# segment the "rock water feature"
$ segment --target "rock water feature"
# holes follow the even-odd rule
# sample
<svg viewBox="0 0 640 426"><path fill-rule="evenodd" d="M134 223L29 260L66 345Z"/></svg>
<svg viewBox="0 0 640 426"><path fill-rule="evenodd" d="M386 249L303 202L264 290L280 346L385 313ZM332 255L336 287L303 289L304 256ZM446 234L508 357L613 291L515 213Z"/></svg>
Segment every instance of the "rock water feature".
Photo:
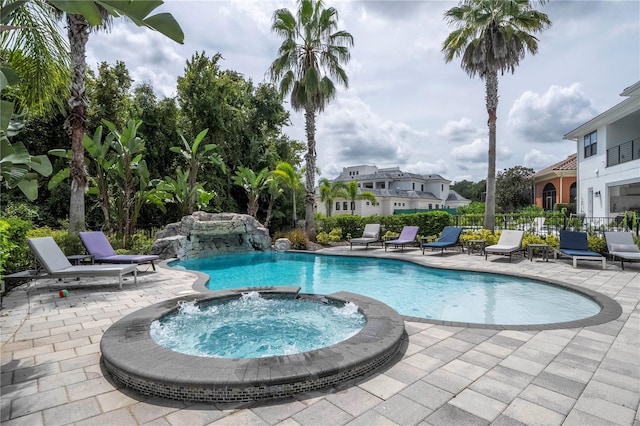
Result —
<svg viewBox="0 0 640 426"><path fill-rule="evenodd" d="M248 215L231 213L217 213L195 212L191 215L183 217L181 221L167 225L164 230L158 232L152 250L152 254L158 254L162 259L177 258L183 259L206 256L214 254L260 250L268 250L271 246L271 239L267 228L263 227L256 219Z"/></svg>

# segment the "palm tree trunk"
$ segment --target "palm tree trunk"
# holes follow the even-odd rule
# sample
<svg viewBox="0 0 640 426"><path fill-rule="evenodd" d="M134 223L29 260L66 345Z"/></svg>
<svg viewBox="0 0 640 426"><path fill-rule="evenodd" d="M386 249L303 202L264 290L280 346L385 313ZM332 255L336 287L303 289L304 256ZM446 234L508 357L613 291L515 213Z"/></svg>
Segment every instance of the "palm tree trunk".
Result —
<svg viewBox="0 0 640 426"><path fill-rule="evenodd" d="M315 110L311 107L305 107L305 128L307 139L307 144L308 150L305 156L306 168L305 197L305 231L310 237L315 227L314 220L315 183L315 175L317 152L316 154L315 127Z"/></svg>
<svg viewBox="0 0 640 426"><path fill-rule="evenodd" d="M70 45L72 66L71 75L70 100L69 99L70 113L66 125L71 129L71 139L72 157L70 163L71 188L69 222L69 234L76 234L85 229L85 205L84 196L88 183L84 160L84 149L83 142L85 131L86 109L88 104L85 89L86 58L85 54L89 33L89 26L85 18L81 15L67 14L68 37Z"/></svg>
<svg viewBox="0 0 640 426"><path fill-rule="evenodd" d="M493 231L495 228L496 170L496 127L498 99L498 76L497 71L492 71L486 74L486 106L488 114L489 139L488 158L488 168L486 184L485 214L484 219L484 228Z"/></svg>

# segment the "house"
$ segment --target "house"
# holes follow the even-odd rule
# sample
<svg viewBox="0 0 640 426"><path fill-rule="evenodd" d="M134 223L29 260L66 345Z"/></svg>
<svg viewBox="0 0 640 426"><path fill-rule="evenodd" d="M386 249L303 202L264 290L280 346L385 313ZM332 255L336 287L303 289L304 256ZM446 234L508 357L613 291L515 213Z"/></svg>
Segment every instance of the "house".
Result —
<svg viewBox="0 0 640 426"><path fill-rule="evenodd" d="M546 210L553 210L555 204L560 203L567 204L576 202L577 186L576 170L577 168L577 154L572 154L565 159L557 163L543 169L537 172L532 176L534 191L534 204Z"/></svg>
<svg viewBox="0 0 640 426"><path fill-rule="evenodd" d="M421 210L454 209L460 206L467 206L471 202L449 188L450 181L437 174L423 175L404 172L397 167L389 168L380 168L368 165L358 165L360 166L345 167L340 175L333 182L340 181L345 182L354 181L358 182L359 191L370 191L377 197L377 202L373 203L367 200L357 200L352 207L350 200L342 199L333 199L331 215L351 214L352 209L355 215L363 216L378 215L391 215L400 210ZM317 191L316 196L316 213L326 214L326 208Z"/></svg>
<svg viewBox="0 0 640 426"><path fill-rule="evenodd" d="M624 89L620 95L626 99L565 135L564 139L575 141L577 145L577 211L589 217L615 217L626 211L640 212L640 80L631 86Z"/></svg>

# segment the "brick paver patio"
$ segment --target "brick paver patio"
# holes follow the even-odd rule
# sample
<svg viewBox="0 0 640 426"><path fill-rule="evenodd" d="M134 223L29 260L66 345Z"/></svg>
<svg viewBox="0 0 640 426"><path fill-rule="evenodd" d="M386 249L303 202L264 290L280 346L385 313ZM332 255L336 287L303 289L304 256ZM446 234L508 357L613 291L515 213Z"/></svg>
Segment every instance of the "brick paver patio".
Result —
<svg viewBox="0 0 640 426"><path fill-rule="evenodd" d="M493 255L488 262L480 255L426 253L424 257L418 249L405 249L404 253L368 248L367 255L414 260L427 265L551 278L608 295L624 308L620 318L604 324L579 328L531 331L484 329L405 321L409 342L405 352L388 368L348 386L301 395L285 400L256 404L196 404L149 398L118 386L102 371L99 343L105 329L128 313L167 299L194 293L195 274L160 267L157 272L142 272L136 285L126 280L122 291L108 279L69 281L42 280L16 288L5 297L0 311L2 352L0 421L3 426L24 425L245 425L438 425L483 424L504 425L530 424L551 425L639 425L640 381L640 264L628 264L625 271L609 262L605 271L595 264L572 268L570 260L532 261L517 256L512 263ZM348 247L336 247L324 250L336 254L348 252ZM70 290L67 298L58 297L59 289Z"/></svg>

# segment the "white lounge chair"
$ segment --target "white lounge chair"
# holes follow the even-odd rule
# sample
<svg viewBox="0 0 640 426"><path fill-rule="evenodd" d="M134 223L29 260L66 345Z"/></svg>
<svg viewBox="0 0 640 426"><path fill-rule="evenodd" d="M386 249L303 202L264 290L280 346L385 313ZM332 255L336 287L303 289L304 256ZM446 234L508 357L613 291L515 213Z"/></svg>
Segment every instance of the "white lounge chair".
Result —
<svg viewBox="0 0 640 426"><path fill-rule="evenodd" d="M73 277L117 276L119 279L119 288L122 289L123 275L132 273L134 277L134 282L137 282L137 265L83 265L73 266L66 257L55 241L52 237L42 237L40 238L31 238L27 241L38 262L46 272L48 277L54 278Z"/></svg>
<svg viewBox="0 0 640 426"><path fill-rule="evenodd" d="M353 244L364 244L366 250L371 242L372 243L380 242L380 236L381 224L366 224L363 233L362 237L355 238L349 239L350 247L351 251Z"/></svg>
<svg viewBox="0 0 640 426"><path fill-rule="evenodd" d="M497 244L485 247L485 259L486 261L488 253L497 254L509 255L509 262L511 262L512 254L517 251L521 250L521 245L524 233L522 230L503 230Z"/></svg>
<svg viewBox="0 0 640 426"><path fill-rule="evenodd" d="M624 271L624 261L632 262L635 261L640 261L640 248L634 243L633 236L630 232L606 232L604 233L607 244L608 251L614 261L618 258L621 262L621 266Z"/></svg>

